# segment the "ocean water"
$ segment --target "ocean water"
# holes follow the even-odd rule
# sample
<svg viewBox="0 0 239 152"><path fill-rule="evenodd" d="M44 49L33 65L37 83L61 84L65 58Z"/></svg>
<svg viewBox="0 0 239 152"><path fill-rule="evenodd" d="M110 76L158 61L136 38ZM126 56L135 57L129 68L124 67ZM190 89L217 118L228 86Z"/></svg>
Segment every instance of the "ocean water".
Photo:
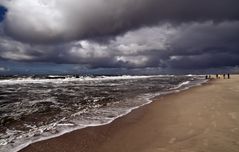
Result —
<svg viewBox="0 0 239 152"><path fill-rule="evenodd" d="M108 77L104 76L94 77L53 76L31 77L0 77L0 152L8 152L17 151L30 144L38 141L47 139L58 136L71 131L91 126L96 126L106 124L111 122L117 118L122 116L139 107L152 102L152 98L160 95L177 92L205 82L204 76L172 76L116 76Z"/></svg>

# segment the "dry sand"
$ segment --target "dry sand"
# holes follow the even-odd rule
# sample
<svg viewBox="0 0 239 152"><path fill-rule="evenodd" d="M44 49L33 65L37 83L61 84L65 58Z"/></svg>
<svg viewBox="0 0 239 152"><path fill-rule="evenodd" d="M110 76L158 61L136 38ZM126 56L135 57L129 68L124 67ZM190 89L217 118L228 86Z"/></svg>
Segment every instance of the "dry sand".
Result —
<svg viewBox="0 0 239 152"><path fill-rule="evenodd" d="M153 103L138 109L127 115L118 119L112 123L104 126L86 128L72 132L56 138L36 143L25 148L22 152L239 152L239 76L233 76L231 80L226 79L212 81L208 84L175 94L157 98Z"/></svg>

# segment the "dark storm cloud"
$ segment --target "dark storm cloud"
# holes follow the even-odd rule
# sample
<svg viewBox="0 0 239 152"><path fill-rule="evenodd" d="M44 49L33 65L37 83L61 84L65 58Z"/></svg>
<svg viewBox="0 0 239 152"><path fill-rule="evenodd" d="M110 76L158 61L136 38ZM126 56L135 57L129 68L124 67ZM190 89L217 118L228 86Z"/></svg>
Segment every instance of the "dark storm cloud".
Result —
<svg viewBox="0 0 239 152"><path fill-rule="evenodd" d="M213 20L218 22L228 20L239 20L239 0L178 0L100 0L95 1L75 0L71 0L67 1L63 0L10 0L1 2L8 10L4 24L6 33L16 39L21 41L33 43L47 43L91 38L114 35L144 26L150 26L165 22L180 23L184 22Z"/></svg>
<svg viewBox="0 0 239 152"><path fill-rule="evenodd" d="M223 53L219 53L217 54L205 54L194 56L182 56L170 62L170 66L174 68L175 69L191 69L189 70L198 69L217 68L224 67L234 67L238 65L239 65L239 55L237 54Z"/></svg>
<svg viewBox="0 0 239 152"><path fill-rule="evenodd" d="M169 66L174 68L181 69L191 69L216 68L230 66L235 66L239 65L239 35L235 33L239 33L239 22L225 22L217 24L211 22L207 22L202 24L196 23L188 25L183 25L177 30L181 31L171 39L170 49L171 58L168 62Z"/></svg>
<svg viewBox="0 0 239 152"><path fill-rule="evenodd" d="M197 69L216 68L229 66L233 67L239 65L239 54L238 50L239 46L239 36L234 33L239 33L239 22L237 21L217 23L210 21L206 22L200 23L185 23L176 27L169 24L161 25L162 24L152 27L146 27L117 36L106 43L99 43L89 40L83 40L55 45L31 45L4 38L0 39L0 57L5 59L29 62L44 62L62 64L77 64L82 65L88 68L126 68L130 69L139 68L152 68L175 69Z"/></svg>
<svg viewBox="0 0 239 152"><path fill-rule="evenodd" d="M152 68L158 71L172 71L201 70L206 69L236 67L239 65L239 26L239 0L138 0L99 0L95 1L77 0L1 0L0 5L7 7L7 13L4 20L0 25L0 59L30 63L37 62L63 64L77 64L81 67L89 69L131 69L147 69L152 72Z"/></svg>

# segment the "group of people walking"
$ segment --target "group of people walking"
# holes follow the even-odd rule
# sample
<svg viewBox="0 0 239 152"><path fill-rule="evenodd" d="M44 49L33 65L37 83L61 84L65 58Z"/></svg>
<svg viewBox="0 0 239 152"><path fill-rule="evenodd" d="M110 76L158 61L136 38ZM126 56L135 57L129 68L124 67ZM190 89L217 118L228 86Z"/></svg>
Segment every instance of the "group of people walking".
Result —
<svg viewBox="0 0 239 152"><path fill-rule="evenodd" d="M227 79L225 78L230 79L230 74L229 73L227 74L222 74L223 79ZM212 76L210 75L206 75L205 78L208 79L212 79ZM221 75L219 74L214 75L216 76L216 79L220 79L221 77Z"/></svg>

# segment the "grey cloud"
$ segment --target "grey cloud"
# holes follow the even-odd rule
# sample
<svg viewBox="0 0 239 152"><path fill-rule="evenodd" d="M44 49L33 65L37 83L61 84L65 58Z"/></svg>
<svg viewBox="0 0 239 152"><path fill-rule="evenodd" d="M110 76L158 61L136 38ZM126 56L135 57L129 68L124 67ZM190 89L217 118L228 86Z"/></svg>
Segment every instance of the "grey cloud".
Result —
<svg viewBox="0 0 239 152"><path fill-rule="evenodd" d="M14 60L28 62L50 62L62 64L68 63L71 64L78 64L87 68L125 68L129 69L142 68L178 69L184 70L185 69L200 69L226 67L234 67L239 65L239 54L238 50L239 46L239 36L235 33L239 33L239 21L227 21L219 23L215 23L211 21L199 23L196 22L180 24L180 26L174 26L168 23L150 27L144 27L137 30L127 32L124 34L117 36L106 43L99 43L89 40L82 40L59 44L49 45L32 45L16 41L6 37L2 37L0 40L0 57L4 59Z"/></svg>
<svg viewBox="0 0 239 152"><path fill-rule="evenodd" d="M170 45L172 50L176 49L178 54L189 55L199 54L204 53L210 53L229 52L237 52L239 46L238 42L239 38L239 35L235 33L239 33L239 21L229 22L215 23L211 21L207 21L209 22L200 23L196 23L196 22L189 25L187 24L182 24L184 25L178 27L177 29L178 33L174 35L174 36L170 38L171 40Z"/></svg>
<svg viewBox="0 0 239 152"><path fill-rule="evenodd" d="M169 22L174 23L178 23L198 21L203 22L209 20L220 22L222 21L239 20L239 0L200 0L135 0L99 0L95 1L77 0L71 0L67 1L63 0L2 0L0 4L4 5L8 10L4 24L5 33L17 40L30 43L45 43L62 42L74 40L86 39L100 37L114 36L127 31L145 26L153 26L159 23Z"/></svg>
<svg viewBox="0 0 239 152"><path fill-rule="evenodd" d="M234 67L238 65L239 63L239 55L237 54L231 54L230 52L227 52L223 53L205 54L189 56L177 56L179 57L175 59L170 61L169 64L171 68L176 69L187 69L191 70L196 69L206 69L213 68L230 67Z"/></svg>
<svg viewBox="0 0 239 152"><path fill-rule="evenodd" d="M170 38L172 42L169 42L170 50L169 48L170 54L170 58L167 62L170 67L180 69L194 69L217 68L221 67L232 66L231 67L239 65L239 54L238 50L239 46L239 36L235 33L239 33L239 22L225 22L216 24L212 22L206 22L201 24L197 23L194 23L189 26L185 24L178 28L179 33L177 33L174 37Z"/></svg>

